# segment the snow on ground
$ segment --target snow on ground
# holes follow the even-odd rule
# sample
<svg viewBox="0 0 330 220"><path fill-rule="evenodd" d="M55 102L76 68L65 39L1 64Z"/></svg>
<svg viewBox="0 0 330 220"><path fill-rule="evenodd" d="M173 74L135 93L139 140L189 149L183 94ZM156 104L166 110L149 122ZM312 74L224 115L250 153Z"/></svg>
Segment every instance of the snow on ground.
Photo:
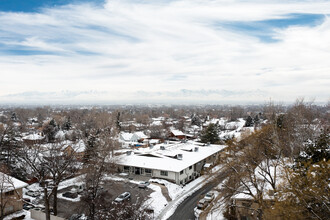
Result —
<svg viewBox="0 0 330 220"><path fill-rule="evenodd" d="M123 178L112 175L108 175L104 177L104 180L121 181L128 181L128 179L127 178Z"/></svg>
<svg viewBox="0 0 330 220"><path fill-rule="evenodd" d="M8 215L3 219L6 220L11 220L13 218L18 217L20 216L25 215L24 219L21 220L35 220L33 219L32 219L29 211L23 210L22 211L16 212L12 214Z"/></svg>
<svg viewBox="0 0 330 220"><path fill-rule="evenodd" d="M224 208L225 208L223 204L221 205L222 204L218 204L215 206L220 205L220 207L218 207L214 210L211 210L208 214L206 218L206 220L225 220L225 219L222 213L224 212Z"/></svg>
<svg viewBox="0 0 330 220"><path fill-rule="evenodd" d="M182 187L178 185L162 179L151 179L150 182L153 182L158 183L163 185L168 189L169 195L172 200L176 198L182 193L183 189Z"/></svg>
<svg viewBox="0 0 330 220"><path fill-rule="evenodd" d="M59 184L58 190L60 190L70 186L82 184L84 182L83 177L84 179L84 175L80 175L80 176L75 177L64 181L60 183Z"/></svg>
<svg viewBox="0 0 330 220"><path fill-rule="evenodd" d="M149 208L154 210L154 215L157 216L159 215L162 209L168 205L168 203L166 199L163 195L161 191L161 187L156 185L150 184L148 187L155 191L150 194L150 199L147 200L144 204L144 206L149 206Z"/></svg>

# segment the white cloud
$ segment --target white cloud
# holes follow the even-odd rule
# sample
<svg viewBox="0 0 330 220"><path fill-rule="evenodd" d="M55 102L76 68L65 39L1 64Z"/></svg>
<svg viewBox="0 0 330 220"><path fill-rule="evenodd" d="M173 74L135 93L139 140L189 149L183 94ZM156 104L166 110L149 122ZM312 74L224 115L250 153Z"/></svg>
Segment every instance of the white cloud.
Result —
<svg viewBox="0 0 330 220"><path fill-rule="evenodd" d="M117 100L120 93L122 99L149 100L146 96L138 95L137 91L145 91L149 93L162 92L158 99L169 100L173 97L167 91L195 90L263 91L264 97L241 92L240 99L254 101L267 100L271 97L279 101L291 101L300 96L315 97L317 101L326 101L330 92L329 62L330 50L330 22L327 17L319 26L297 26L273 30L273 35L280 41L272 43L263 42L256 37L215 24L223 22L247 22L288 17L292 13L330 14L330 3L325 1L315 2L294 1L281 3L257 1L253 2L227 1L183 1L159 2L147 1L143 3L126 1L108 1L105 5L97 6L86 4L65 6L45 9L39 13L0 13L0 48L25 50L40 51L47 54L12 55L7 52L0 52L0 101L8 101L2 96L30 91L50 92L66 90L75 91L95 90L108 92L99 99L106 100ZM212 98L208 96L199 99L219 99L230 102L234 97L217 96Z"/></svg>

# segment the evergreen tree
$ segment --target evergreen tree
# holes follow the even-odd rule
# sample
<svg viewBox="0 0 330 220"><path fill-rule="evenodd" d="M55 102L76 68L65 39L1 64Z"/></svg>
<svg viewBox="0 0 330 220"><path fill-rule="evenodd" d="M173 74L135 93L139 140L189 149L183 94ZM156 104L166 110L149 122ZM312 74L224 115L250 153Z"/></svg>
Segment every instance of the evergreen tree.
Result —
<svg viewBox="0 0 330 220"><path fill-rule="evenodd" d="M308 144L305 150L301 153L297 159L297 163L295 164L299 167L302 167L306 163L314 164L321 161L329 161L330 159L330 140L329 129L323 131L319 137L312 143Z"/></svg>
<svg viewBox="0 0 330 220"><path fill-rule="evenodd" d="M259 115L258 114L254 117L253 121L255 125L259 125L260 119L259 120Z"/></svg>
<svg viewBox="0 0 330 220"><path fill-rule="evenodd" d="M72 126L71 124L71 120L69 116L64 123L62 127L63 130L70 130Z"/></svg>
<svg viewBox="0 0 330 220"><path fill-rule="evenodd" d="M249 115L246 120L245 125L245 127L249 127L253 126L253 120L251 116Z"/></svg>
<svg viewBox="0 0 330 220"><path fill-rule="evenodd" d="M13 112L11 118L12 121L14 122L18 121L18 120L17 116L15 112Z"/></svg>
<svg viewBox="0 0 330 220"><path fill-rule="evenodd" d="M200 136L201 142L206 143L210 143L212 144L216 143L220 141L219 135L218 128L216 125L211 123L209 126L202 131Z"/></svg>
<svg viewBox="0 0 330 220"><path fill-rule="evenodd" d="M53 143L55 142L55 136L58 130L59 130L56 123L54 119L53 119L44 127L43 132L46 135L48 142Z"/></svg>
<svg viewBox="0 0 330 220"><path fill-rule="evenodd" d="M191 118L191 123L192 125L201 126L201 121L199 117L195 115L194 114Z"/></svg>

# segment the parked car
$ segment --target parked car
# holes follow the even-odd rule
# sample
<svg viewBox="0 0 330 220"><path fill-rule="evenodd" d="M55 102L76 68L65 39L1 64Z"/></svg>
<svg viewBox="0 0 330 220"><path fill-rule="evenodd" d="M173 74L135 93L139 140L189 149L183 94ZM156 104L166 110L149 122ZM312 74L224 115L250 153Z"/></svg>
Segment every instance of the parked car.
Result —
<svg viewBox="0 0 330 220"><path fill-rule="evenodd" d="M78 197L78 194L74 192L66 192L61 195L64 197L65 197L69 198L74 199Z"/></svg>
<svg viewBox="0 0 330 220"><path fill-rule="evenodd" d="M75 185L72 190L72 192L74 192L78 193L78 194L83 192L84 190L85 192L86 186L83 182L83 184Z"/></svg>
<svg viewBox="0 0 330 220"><path fill-rule="evenodd" d="M197 219L199 218L199 216L207 206L208 206L209 202L203 198L203 199L200 200L197 205L194 209L194 214Z"/></svg>
<svg viewBox="0 0 330 220"><path fill-rule="evenodd" d="M209 202L206 200L204 199L206 198L204 198L200 200L197 205L197 209L199 209L203 210L208 206Z"/></svg>
<svg viewBox="0 0 330 220"><path fill-rule="evenodd" d="M214 193L215 192L208 192L204 197L205 200L209 202L213 200L215 196Z"/></svg>
<svg viewBox="0 0 330 220"><path fill-rule="evenodd" d="M71 220L78 220L83 216L80 214L74 214L68 219Z"/></svg>
<svg viewBox="0 0 330 220"><path fill-rule="evenodd" d="M149 184L150 186L150 182L146 181L143 181L139 183L138 186L140 188L146 188Z"/></svg>
<svg viewBox="0 0 330 220"><path fill-rule="evenodd" d="M23 209L25 210L29 210L35 206L28 204L24 203L26 204L23 204Z"/></svg>
<svg viewBox="0 0 330 220"><path fill-rule="evenodd" d="M26 192L26 195L33 197L37 197L41 195L41 193L37 191L28 190L30 191Z"/></svg>
<svg viewBox="0 0 330 220"><path fill-rule="evenodd" d="M123 193L117 197L114 201L117 202L122 202L130 199L131 195L129 192L125 192Z"/></svg>
<svg viewBox="0 0 330 220"><path fill-rule="evenodd" d="M23 202L26 203L30 203L32 201L28 198L23 198Z"/></svg>

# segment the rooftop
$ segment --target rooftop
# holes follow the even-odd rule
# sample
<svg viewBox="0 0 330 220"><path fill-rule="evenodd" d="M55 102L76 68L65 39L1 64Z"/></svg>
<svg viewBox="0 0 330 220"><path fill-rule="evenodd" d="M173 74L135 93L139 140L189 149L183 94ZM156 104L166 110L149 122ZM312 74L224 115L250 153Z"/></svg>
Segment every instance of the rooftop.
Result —
<svg viewBox="0 0 330 220"><path fill-rule="evenodd" d="M184 143L176 142L171 144L158 144L151 148L140 148L132 151L130 155L125 154L118 157L118 161L117 164L129 166L140 167L152 169L171 171L175 172L179 172L184 169L195 164L216 153L220 151L226 147L223 145L205 145L201 143L194 142L190 142ZM181 159L177 159L179 154L183 157Z"/></svg>

